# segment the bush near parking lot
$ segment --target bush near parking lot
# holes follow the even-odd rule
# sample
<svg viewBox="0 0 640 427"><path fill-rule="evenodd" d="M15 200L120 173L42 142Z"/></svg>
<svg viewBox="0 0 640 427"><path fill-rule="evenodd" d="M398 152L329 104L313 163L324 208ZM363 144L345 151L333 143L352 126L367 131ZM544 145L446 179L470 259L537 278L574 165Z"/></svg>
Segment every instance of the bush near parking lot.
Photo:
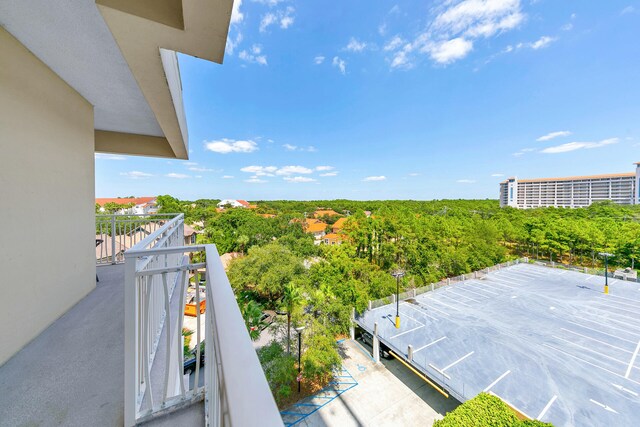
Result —
<svg viewBox="0 0 640 427"><path fill-rule="evenodd" d="M519 420L513 411L499 397L484 393L480 394L468 401L449 413L441 420L436 421L433 425L435 427L552 427L552 424L542 422L535 420Z"/></svg>

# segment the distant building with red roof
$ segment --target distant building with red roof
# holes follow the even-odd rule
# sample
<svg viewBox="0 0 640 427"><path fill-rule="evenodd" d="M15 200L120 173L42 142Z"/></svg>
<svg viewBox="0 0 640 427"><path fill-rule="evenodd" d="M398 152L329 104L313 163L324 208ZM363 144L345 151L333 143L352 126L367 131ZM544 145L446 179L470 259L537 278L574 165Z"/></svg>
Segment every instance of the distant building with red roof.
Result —
<svg viewBox="0 0 640 427"><path fill-rule="evenodd" d="M104 206L109 203L113 203L124 206L124 207L115 213L121 214L132 214L136 215L157 213L158 208L156 197L136 197L132 198L96 198L95 203L101 207L99 211L105 212Z"/></svg>

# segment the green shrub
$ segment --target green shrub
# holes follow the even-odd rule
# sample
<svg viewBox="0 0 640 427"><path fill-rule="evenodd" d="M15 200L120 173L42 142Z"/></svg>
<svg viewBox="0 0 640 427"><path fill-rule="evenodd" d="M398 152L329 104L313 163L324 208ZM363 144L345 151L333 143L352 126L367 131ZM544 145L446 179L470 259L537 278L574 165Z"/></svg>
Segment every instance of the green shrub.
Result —
<svg viewBox="0 0 640 427"><path fill-rule="evenodd" d="M545 423L535 420L529 420L523 421L519 420L513 411L498 397L484 393L480 393L475 397L466 402L447 414L444 419L436 421L433 425L435 427L546 427L552 427L550 423Z"/></svg>

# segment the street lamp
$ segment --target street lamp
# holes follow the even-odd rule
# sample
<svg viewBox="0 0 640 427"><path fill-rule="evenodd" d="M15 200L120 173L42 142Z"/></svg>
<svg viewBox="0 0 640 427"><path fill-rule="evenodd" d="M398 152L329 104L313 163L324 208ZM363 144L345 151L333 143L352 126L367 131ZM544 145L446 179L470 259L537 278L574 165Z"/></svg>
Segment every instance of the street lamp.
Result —
<svg viewBox="0 0 640 427"><path fill-rule="evenodd" d="M302 332L305 328L305 326L299 326L295 328L295 329L298 334L298 374L297 378L298 386L298 393L302 392L301 391L301 348L302 336Z"/></svg>
<svg viewBox="0 0 640 427"><path fill-rule="evenodd" d="M391 273L394 278L395 276L397 285L396 298L396 310L395 327L399 329L400 327L399 306L399 288L400 278L404 276L405 275L405 271L401 269L398 269Z"/></svg>
<svg viewBox="0 0 640 427"><path fill-rule="evenodd" d="M609 293L608 280L608 258L614 256L613 254L605 252L600 252L599 255L604 258L605 264L605 281L604 294L608 294Z"/></svg>

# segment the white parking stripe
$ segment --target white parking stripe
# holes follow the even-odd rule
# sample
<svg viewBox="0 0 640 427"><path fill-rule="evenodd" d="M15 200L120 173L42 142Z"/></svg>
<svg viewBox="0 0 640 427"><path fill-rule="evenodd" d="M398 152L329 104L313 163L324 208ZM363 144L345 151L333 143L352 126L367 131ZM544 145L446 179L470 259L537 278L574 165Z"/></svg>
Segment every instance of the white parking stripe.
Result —
<svg viewBox="0 0 640 427"><path fill-rule="evenodd" d="M401 313L401 315L410 319L414 321L423 326L425 326L426 325L422 322L409 315L405 313Z"/></svg>
<svg viewBox="0 0 640 427"><path fill-rule="evenodd" d="M484 283L476 281L471 281L468 283L475 285L474 289L480 290L484 292L486 292L495 296L499 296L500 294L494 290L490 290L486 288L491 288L490 286ZM477 287L480 286L480 288Z"/></svg>
<svg viewBox="0 0 640 427"><path fill-rule="evenodd" d="M604 304L599 302L595 302L595 304L598 304L598 307L593 307L600 309L599 306L606 307L606 309L601 309L603 311L607 312L611 312L612 314L616 314L616 312L606 311L611 309L621 311L627 313L636 314L639 312L612 306ZM639 322L640 322L640 318L636 318L635 320Z"/></svg>
<svg viewBox="0 0 640 427"><path fill-rule="evenodd" d="M626 306L638 309L639 305L627 302L617 301L613 301L607 297L611 295L599 295L598 297L598 301L602 300L606 300L610 303L618 305Z"/></svg>
<svg viewBox="0 0 640 427"><path fill-rule="evenodd" d="M402 305L400 306L406 306L406 307L418 312L425 316L430 318L434 320L438 320L438 319L425 312L414 307L411 304L404 302L400 304Z"/></svg>
<svg viewBox="0 0 640 427"><path fill-rule="evenodd" d="M459 359L453 362L447 366L441 369L442 372L444 372L448 369L454 366L473 354L474 354L474 351L471 351L471 352L467 354Z"/></svg>
<svg viewBox="0 0 640 427"><path fill-rule="evenodd" d="M475 302L479 303L482 302L478 300L467 296L463 294L456 292L451 289L450 289L446 292L451 293Z"/></svg>
<svg viewBox="0 0 640 427"><path fill-rule="evenodd" d="M417 352L429 347L447 338L448 337L444 336L427 344L413 351L414 354L417 353Z"/></svg>
<svg viewBox="0 0 640 427"><path fill-rule="evenodd" d="M448 295L444 295L444 292L441 292L440 295L441 298L446 298L460 304L465 306L467 307L471 307L471 306L463 302L452 298L447 296Z"/></svg>
<svg viewBox="0 0 640 427"><path fill-rule="evenodd" d="M632 353L632 351L624 349L625 348L618 347L603 341L601 341L592 337L587 336L565 328L561 328L561 330L563 330L572 334L580 336L587 339L595 341L602 344L630 354Z"/></svg>
<svg viewBox="0 0 640 427"><path fill-rule="evenodd" d="M618 320L622 322L620 319L616 319L616 318L616 317L638 322L640 319L634 318L620 314L610 312L610 311L596 307L590 306L592 307L588 307L588 309L595 310L606 313L607 315L608 316L617 316L615 317L609 317L605 317L609 320L614 320L612 321Z"/></svg>
<svg viewBox="0 0 640 427"><path fill-rule="evenodd" d="M489 299L492 297L485 294L482 294L471 289L468 288L470 287L460 287L456 289L463 290L466 292L469 292L475 295L484 299Z"/></svg>
<svg viewBox="0 0 640 427"><path fill-rule="evenodd" d="M490 280L508 284L509 285L514 288L518 288L521 287L522 284L510 281L498 276L494 276L489 278Z"/></svg>
<svg viewBox="0 0 640 427"><path fill-rule="evenodd" d="M580 348L584 350L589 351L596 354L601 357L603 357L622 364L626 366L626 362L620 360L604 354L587 347L583 346L571 341L562 338L554 335L552 335L552 337L562 341L569 344Z"/></svg>
<svg viewBox="0 0 640 427"><path fill-rule="evenodd" d="M613 386L618 389L625 392L637 397L638 395L639 394L622 386L614 383L612 383Z"/></svg>
<svg viewBox="0 0 640 427"><path fill-rule="evenodd" d="M511 289L518 289L518 287L507 285L503 283L501 282L503 281L493 278L491 278L490 281L495 285L502 286Z"/></svg>
<svg viewBox="0 0 640 427"><path fill-rule="evenodd" d="M526 284L538 278L531 277L527 277L527 276L520 273L515 274L506 272L502 271L504 272L496 273L497 276L506 276L509 280L513 280L517 282L522 282L522 284Z"/></svg>
<svg viewBox="0 0 640 427"><path fill-rule="evenodd" d="M431 306L428 307L429 309L437 311L437 312L442 314L448 317L450 314L431 305ZM426 306L426 301L424 303Z"/></svg>
<svg viewBox="0 0 640 427"><path fill-rule="evenodd" d="M423 325L421 326L419 326L406 331L395 335L390 337L389 339L393 339L403 335L414 331L421 328L426 327Z"/></svg>
<svg viewBox="0 0 640 427"><path fill-rule="evenodd" d="M486 392L488 391L493 387L500 381L509 374L512 372L509 370L508 370L505 372L495 380L482 391Z"/></svg>
<svg viewBox="0 0 640 427"><path fill-rule="evenodd" d="M557 395L554 395L540 413L536 418L537 420L541 420L551 406L555 401L557 399Z"/></svg>
<svg viewBox="0 0 640 427"><path fill-rule="evenodd" d="M640 341L639 341L633 354L628 366L627 370L625 374L625 378L629 379L628 378L635 362L635 360L640 350Z"/></svg>
<svg viewBox="0 0 640 427"><path fill-rule="evenodd" d="M597 405L610 412L612 412L618 414L618 412L612 408L604 404L599 402L592 399L590 399L591 402Z"/></svg>
<svg viewBox="0 0 640 427"><path fill-rule="evenodd" d="M594 323L607 328L616 330L621 331L634 336L640 337L640 335L628 332L627 330L608 325L605 325L600 322L594 321L593 320L577 316L575 318L592 323ZM601 331L572 321L567 320L568 322L590 330L610 336L626 342L634 343L636 342L624 338Z"/></svg>
<svg viewBox="0 0 640 427"><path fill-rule="evenodd" d="M455 307L438 300L437 300L431 296L429 298L435 303L448 307L457 311L460 311L460 308Z"/></svg>
<svg viewBox="0 0 640 427"><path fill-rule="evenodd" d="M608 297L611 298L621 299L629 301L631 301L638 304L640 307L640 300L633 299L629 298L621 297L616 295L608 294Z"/></svg>

